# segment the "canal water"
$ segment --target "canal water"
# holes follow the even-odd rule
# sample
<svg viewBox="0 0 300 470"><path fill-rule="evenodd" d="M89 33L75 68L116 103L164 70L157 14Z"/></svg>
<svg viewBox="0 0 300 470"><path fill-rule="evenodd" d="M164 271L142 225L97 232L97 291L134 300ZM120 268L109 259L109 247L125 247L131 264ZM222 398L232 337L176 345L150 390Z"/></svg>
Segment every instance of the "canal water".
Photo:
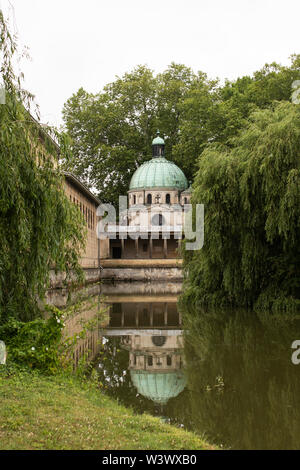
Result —
<svg viewBox="0 0 300 470"><path fill-rule="evenodd" d="M108 307L107 322L99 329L102 345L96 358L95 365L101 390L138 413L147 412L159 417L165 422L193 431L206 439L211 443L231 449L300 449L300 365L293 364L291 344L300 337L300 316L291 315L258 315L253 312L235 311L192 311L177 304L181 284L123 283L105 284L100 287L98 294Z"/></svg>

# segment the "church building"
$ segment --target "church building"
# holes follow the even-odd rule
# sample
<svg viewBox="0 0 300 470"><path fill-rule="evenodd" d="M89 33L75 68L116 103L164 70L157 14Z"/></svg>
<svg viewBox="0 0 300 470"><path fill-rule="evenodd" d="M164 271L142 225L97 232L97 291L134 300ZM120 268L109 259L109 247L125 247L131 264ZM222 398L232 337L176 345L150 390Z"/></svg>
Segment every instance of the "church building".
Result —
<svg viewBox="0 0 300 470"><path fill-rule="evenodd" d="M110 238L110 257L128 259L149 259L154 258L159 259L176 258L182 237L183 215L183 206L190 203L191 189L183 172L175 163L165 158L165 143L158 130L156 138L152 141L152 159L141 165L132 176L128 193L128 209L120 214L119 229L116 236ZM127 229L122 233L122 226Z"/></svg>

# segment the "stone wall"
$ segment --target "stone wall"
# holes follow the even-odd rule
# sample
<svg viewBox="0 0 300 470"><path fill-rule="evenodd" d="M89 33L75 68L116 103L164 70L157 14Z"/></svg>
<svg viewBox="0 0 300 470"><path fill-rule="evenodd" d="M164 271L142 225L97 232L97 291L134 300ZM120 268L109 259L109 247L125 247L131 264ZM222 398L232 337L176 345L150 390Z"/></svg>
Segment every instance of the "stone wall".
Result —
<svg viewBox="0 0 300 470"><path fill-rule="evenodd" d="M128 267L104 268L101 274L101 279L111 279L121 281L161 281L165 282L172 281L181 281L183 278L182 268L178 267L145 267Z"/></svg>
<svg viewBox="0 0 300 470"><path fill-rule="evenodd" d="M55 273L54 269L50 270L50 284L49 289L54 289L66 287L65 280L66 276L66 272L61 272ZM83 270L85 277L85 283L94 283L99 281L101 277L101 274L100 269L96 268L83 268ZM74 275L74 279L75 281L75 277Z"/></svg>
<svg viewBox="0 0 300 470"><path fill-rule="evenodd" d="M166 279L165 282L158 281L156 282L139 282L123 281L122 283L104 282L100 283L100 292L105 296L107 296L110 302L128 302L130 299L136 302L159 302L172 301L177 302L177 297L182 291L182 285L181 281L175 282L168 282Z"/></svg>

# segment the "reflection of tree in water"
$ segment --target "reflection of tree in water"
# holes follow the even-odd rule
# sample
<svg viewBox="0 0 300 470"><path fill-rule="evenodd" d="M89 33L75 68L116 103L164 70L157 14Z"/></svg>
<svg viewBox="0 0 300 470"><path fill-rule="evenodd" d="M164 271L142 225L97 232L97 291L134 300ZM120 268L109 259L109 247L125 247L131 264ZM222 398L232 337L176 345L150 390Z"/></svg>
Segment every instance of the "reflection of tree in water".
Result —
<svg viewBox="0 0 300 470"><path fill-rule="evenodd" d="M264 318L257 318L254 314L238 313L198 313L185 321L189 332L185 337L186 372L187 375L192 419L189 424L191 428L208 437L212 442L221 443L228 447L250 449L264 448L279 449L300 448L300 409L299 405L300 387L300 368L291 363L291 343L300 336L300 324L298 318L268 316Z"/></svg>
<svg viewBox="0 0 300 470"><path fill-rule="evenodd" d="M105 343L97 362L97 370L99 377L99 382L103 390L111 396L116 399L124 405L132 407L136 413L140 413L147 412L151 414L163 416L168 419L171 423L181 425L184 421L186 404L185 391L178 396L170 399L166 405L162 406L156 404L152 401L139 394L131 382L130 375L128 368L129 362L129 351L123 348L120 337L109 337Z"/></svg>

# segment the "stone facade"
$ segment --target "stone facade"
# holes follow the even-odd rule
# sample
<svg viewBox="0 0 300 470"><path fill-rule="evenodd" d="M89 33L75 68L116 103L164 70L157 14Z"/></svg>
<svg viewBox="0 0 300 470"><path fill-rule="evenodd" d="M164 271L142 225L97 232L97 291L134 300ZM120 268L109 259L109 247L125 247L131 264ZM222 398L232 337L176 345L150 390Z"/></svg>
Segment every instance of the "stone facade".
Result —
<svg viewBox="0 0 300 470"><path fill-rule="evenodd" d="M83 268L99 268L101 260L109 257L109 245L108 240L99 240L96 233L97 223L99 219L96 214L97 208L99 206L100 202L75 176L69 173L65 173L65 192L70 201L78 207L86 223L87 229L87 237L85 250L82 254L80 262Z"/></svg>
<svg viewBox="0 0 300 470"><path fill-rule="evenodd" d="M147 189L140 191L136 190L132 190L128 191L129 207L133 206L136 204L151 204L156 202L162 204L176 204L180 203L180 194L178 190L162 188L155 188L155 190L151 190Z"/></svg>
<svg viewBox="0 0 300 470"><path fill-rule="evenodd" d="M160 137L159 133L152 143L153 158L140 166L132 176L128 193L128 208L120 214L119 226L110 226L109 231L111 237L110 242L109 257L115 259L174 259L180 256L180 245L183 234L184 206L191 203L191 187L188 187L188 182L182 170L173 162L167 160L164 156L165 141Z"/></svg>

